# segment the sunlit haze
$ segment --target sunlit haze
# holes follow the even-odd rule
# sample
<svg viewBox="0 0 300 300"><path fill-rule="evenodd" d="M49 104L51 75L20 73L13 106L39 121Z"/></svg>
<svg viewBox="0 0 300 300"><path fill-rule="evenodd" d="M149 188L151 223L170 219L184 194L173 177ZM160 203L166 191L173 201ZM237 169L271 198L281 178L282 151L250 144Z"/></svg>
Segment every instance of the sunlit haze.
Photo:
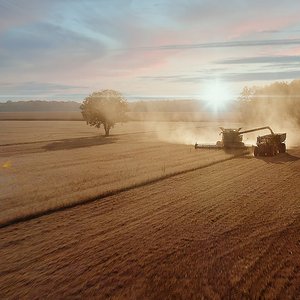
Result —
<svg viewBox="0 0 300 300"><path fill-rule="evenodd" d="M221 81L216 79L216 80L211 81L204 83L202 88L201 91L200 97L207 107L216 112L220 110L226 110L226 106L234 99L235 99L235 95L233 93L230 89L230 84Z"/></svg>
<svg viewBox="0 0 300 300"><path fill-rule="evenodd" d="M213 90L213 95L209 95L212 107L219 107L224 101L220 97L225 88L230 90L231 97L236 97L245 85L258 85L280 80L290 81L300 77L300 1L291 0L283 1L200 1L196 0L126 1L119 0L103 1L54 0L44 1L32 0L26 1L0 0L0 101L19 99L39 99L80 100L93 91L109 88L119 90L129 99L176 99L197 98ZM216 77L222 84L216 90L213 86Z"/></svg>

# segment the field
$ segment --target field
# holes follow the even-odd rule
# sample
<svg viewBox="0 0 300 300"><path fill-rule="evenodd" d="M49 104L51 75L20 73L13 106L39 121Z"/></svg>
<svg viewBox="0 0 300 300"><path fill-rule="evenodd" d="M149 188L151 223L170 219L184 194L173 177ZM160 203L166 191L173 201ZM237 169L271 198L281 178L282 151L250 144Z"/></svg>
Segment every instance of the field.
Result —
<svg viewBox="0 0 300 300"><path fill-rule="evenodd" d="M88 127L81 121L0 121L1 204L0 217L1 234L0 247L0 298L33 298L43 295L53 298L93 297L98 298L236 298L296 298L300 293L300 146L295 143L286 154L257 159L248 153L237 152L226 153L220 150L194 150L193 142L215 142L218 138L217 127L223 125L240 126L236 124L193 122L131 122L115 127L108 138L103 138L96 129Z"/></svg>

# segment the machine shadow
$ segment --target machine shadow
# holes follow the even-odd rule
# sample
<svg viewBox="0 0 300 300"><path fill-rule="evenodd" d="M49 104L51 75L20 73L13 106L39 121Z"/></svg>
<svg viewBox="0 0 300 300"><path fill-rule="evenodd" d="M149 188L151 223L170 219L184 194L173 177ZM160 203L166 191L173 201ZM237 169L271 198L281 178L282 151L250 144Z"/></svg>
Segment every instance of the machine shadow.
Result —
<svg viewBox="0 0 300 300"><path fill-rule="evenodd" d="M295 156L288 153L281 153L274 156L273 157L267 156L269 157L259 156L253 158L258 159L265 161L267 163L271 163L280 164L288 162L292 162L300 160L300 157Z"/></svg>
<svg viewBox="0 0 300 300"><path fill-rule="evenodd" d="M254 152L250 149L222 149L226 154L230 154L236 156L244 156L252 154Z"/></svg>
<svg viewBox="0 0 300 300"><path fill-rule="evenodd" d="M114 143L118 140L117 139L116 137L92 136L94 137L85 137L66 139L61 140L50 143L44 146L43 149L47 151L66 150L70 150L72 149L89 147L102 145Z"/></svg>

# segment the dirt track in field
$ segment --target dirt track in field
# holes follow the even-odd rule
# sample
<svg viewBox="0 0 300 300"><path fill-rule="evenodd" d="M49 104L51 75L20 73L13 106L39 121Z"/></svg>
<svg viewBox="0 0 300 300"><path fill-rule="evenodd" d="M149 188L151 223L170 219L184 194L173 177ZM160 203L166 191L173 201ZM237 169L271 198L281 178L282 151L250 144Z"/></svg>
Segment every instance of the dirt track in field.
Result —
<svg viewBox="0 0 300 300"><path fill-rule="evenodd" d="M237 158L202 169L169 178L153 184L127 191L103 200L70 209L1 229L0 250L0 298L62 298L86 297L105 298L153 298L214 298L296 298L300 296L300 149L295 149L286 154L282 154L272 158L258 159L251 157Z"/></svg>

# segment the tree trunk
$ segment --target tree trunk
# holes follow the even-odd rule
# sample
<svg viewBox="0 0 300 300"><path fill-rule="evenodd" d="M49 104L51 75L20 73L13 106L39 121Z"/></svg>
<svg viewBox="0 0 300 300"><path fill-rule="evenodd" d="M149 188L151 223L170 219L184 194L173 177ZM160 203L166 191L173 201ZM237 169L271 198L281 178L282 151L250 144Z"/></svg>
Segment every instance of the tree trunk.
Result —
<svg viewBox="0 0 300 300"><path fill-rule="evenodd" d="M104 126L105 132L105 136L109 136L110 127L108 123L107 125L105 122Z"/></svg>

